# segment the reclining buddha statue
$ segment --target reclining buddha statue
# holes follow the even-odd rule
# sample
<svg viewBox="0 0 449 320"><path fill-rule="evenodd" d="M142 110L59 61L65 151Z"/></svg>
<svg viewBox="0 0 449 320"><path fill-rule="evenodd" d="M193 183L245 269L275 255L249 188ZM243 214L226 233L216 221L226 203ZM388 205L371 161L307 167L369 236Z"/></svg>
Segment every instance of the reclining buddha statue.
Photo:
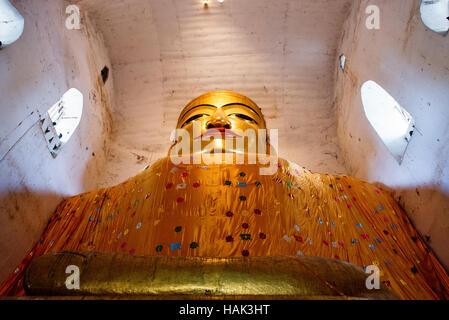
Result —
<svg viewBox="0 0 449 320"><path fill-rule="evenodd" d="M19 296L115 296L219 298L232 297L236 298L255 297L301 299L448 299L449 276L432 251L426 245L401 208L390 194L371 184L345 175L317 174L279 157L276 145L276 132L267 133L264 117L259 107L247 97L228 91L218 91L206 94L194 100L181 112L168 156L159 160L132 178L114 187L87 192L64 200L58 207L42 236L15 271L0 288L0 295Z"/></svg>

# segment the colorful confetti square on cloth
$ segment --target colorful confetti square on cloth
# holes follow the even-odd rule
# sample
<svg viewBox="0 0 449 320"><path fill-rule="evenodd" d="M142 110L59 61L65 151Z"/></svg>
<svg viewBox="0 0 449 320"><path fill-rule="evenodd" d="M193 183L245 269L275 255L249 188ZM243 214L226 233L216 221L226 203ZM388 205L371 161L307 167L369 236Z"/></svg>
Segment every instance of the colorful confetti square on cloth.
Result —
<svg viewBox="0 0 449 320"><path fill-rule="evenodd" d="M193 242L190 244L190 248L193 249L199 248L197 247L199 246L197 242Z"/></svg>
<svg viewBox="0 0 449 320"><path fill-rule="evenodd" d="M241 239L242 240L246 241L251 240L251 235L249 234L242 234L240 235Z"/></svg>

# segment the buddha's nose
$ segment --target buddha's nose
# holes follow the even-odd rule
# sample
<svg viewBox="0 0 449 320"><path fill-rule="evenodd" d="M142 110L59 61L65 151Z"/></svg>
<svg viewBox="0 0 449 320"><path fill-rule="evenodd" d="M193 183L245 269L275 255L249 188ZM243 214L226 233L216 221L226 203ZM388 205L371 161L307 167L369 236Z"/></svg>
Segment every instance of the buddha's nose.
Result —
<svg viewBox="0 0 449 320"><path fill-rule="evenodd" d="M207 122L206 127L208 129L220 128L231 129L231 123L225 113L219 107L216 112L212 114L211 119Z"/></svg>

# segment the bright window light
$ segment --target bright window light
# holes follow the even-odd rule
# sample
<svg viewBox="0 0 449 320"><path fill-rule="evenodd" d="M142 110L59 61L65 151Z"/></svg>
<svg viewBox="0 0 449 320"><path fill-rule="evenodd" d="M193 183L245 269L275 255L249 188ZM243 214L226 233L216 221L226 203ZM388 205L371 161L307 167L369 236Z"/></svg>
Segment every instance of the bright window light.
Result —
<svg viewBox="0 0 449 320"><path fill-rule="evenodd" d="M343 71L345 69L346 59L346 57L343 53L342 56L341 54L339 58L340 62L340 67Z"/></svg>
<svg viewBox="0 0 449 320"><path fill-rule="evenodd" d="M23 32L24 28L24 19L15 7L7 0L0 0L0 48L11 44L20 38Z"/></svg>
<svg viewBox="0 0 449 320"><path fill-rule="evenodd" d="M62 144L66 144L78 126L80 122L82 114L83 108L83 94L76 89L72 88L73 89L68 90L56 104L49 109L48 113L58 136L58 137Z"/></svg>
<svg viewBox="0 0 449 320"><path fill-rule="evenodd" d="M361 95L365 113L370 123L384 143L398 162L401 163L407 147L410 141L414 131L414 121L411 115L403 108L399 104L390 94L374 81L366 81L361 88Z"/></svg>
<svg viewBox="0 0 449 320"><path fill-rule="evenodd" d="M443 33L447 33L449 29L449 19L448 21L449 13L449 0L423 0L420 8L422 21L428 28L436 32Z"/></svg>

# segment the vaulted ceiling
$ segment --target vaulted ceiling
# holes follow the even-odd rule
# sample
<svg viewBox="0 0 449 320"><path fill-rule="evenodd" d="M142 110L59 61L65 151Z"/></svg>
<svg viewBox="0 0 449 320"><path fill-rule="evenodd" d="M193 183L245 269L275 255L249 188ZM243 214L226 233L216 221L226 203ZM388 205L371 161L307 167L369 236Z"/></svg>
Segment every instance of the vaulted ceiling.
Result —
<svg viewBox="0 0 449 320"><path fill-rule="evenodd" d="M338 156L336 133L336 119L333 107L334 81L339 52L337 51L343 31L343 27L350 10L352 0L226 0L222 3L212 0L206 9L199 0L82 0L77 2L87 14L89 23L102 33L110 56L116 99L113 114L114 139L110 149L110 157L103 181L105 185L120 182L139 171L147 163L167 154L170 132L175 126L180 111L193 98L209 91L220 89L232 90L249 96L263 109L269 128L279 129L279 145L281 156L316 171L336 173L345 171Z"/></svg>

